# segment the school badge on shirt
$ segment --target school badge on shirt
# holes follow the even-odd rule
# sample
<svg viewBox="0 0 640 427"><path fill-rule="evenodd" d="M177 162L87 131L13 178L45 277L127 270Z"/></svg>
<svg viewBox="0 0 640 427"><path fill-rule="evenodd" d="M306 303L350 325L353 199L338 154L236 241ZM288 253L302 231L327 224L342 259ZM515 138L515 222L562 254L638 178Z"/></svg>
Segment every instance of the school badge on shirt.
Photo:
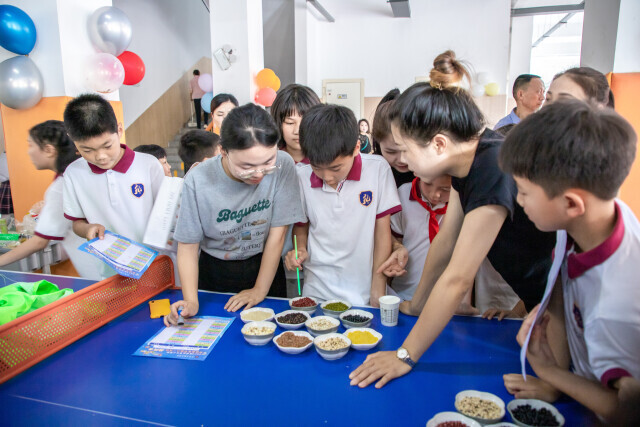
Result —
<svg viewBox="0 0 640 427"><path fill-rule="evenodd" d="M138 198L140 198L144 193L144 185L140 183L136 183L131 186L131 191L134 196Z"/></svg>
<svg viewBox="0 0 640 427"><path fill-rule="evenodd" d="M360 202L363 206L369 206L372 202L372 191L364 191L359 194L359 198Z"/></svg>

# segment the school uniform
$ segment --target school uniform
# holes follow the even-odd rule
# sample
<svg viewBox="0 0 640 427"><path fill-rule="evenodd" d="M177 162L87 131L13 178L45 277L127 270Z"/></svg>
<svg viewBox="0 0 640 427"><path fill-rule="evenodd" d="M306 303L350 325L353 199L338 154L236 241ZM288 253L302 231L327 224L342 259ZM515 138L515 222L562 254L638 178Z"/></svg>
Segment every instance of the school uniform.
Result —
<svg viewBox="0 0 640 427"><path fill-rule="evenodd" d="M296 168L301 190L303 210L309 225L307 248L309 257L304 264L305 280L303 295L315 297L322 300L337 299L345 300L355 305L369 305L372 277L375 221L379 218L396 213L402 209L389 165L383 157L374 155L360 154L355 157L353 165L345 180L341 181L334 190L314 173L310 165L300 165Z"/></svg>
<svg viewBox="0 0 640 427"><path fill-rule="evenodd" d="M46 191L44 197L44 205L39 215L34 234L39 237L52 241L61 241L61 245L68 256L77 272L83 277L95 280L101 280L102 278L99 272L101 263L97 258L87 253L78 250L78 247L86 241L86 240L76 235L72 229L72 222L63 216L63 194L64 180L62 175L57 175L53 182Z"/></svg>
<svg viewBox="0 0 640 427"><path fill-rule="evenodd" d="M562 279L566 330L574 372L588 379L599 381L606 387L614 380L628 375L640 380L640 287L638 283L638 266L640 262L640 224L629 207L620 200L616 200L616 223L612 234L602 243L590 251L580 253L571 241L562 266Z"/></svg>
<svg viewBox="0 0 640 427"><path fill-rule="evenodd" d="M402 242L409 253L409 259L406 266L407 274L392 279L391 287L399 297L405 300L411 300L420 281L430 244L437 231L446 211L446 204L441 204L431 207L428 200L420 194L419 178L414 178L412 183L403 184L398 190L402 211L391 216L391 230L395 237L402 238ZM438 228L431 230L430 224L437 224ZM435 222L431 220L432 214ZM433 214L428 210L432 210Z"/></svg>
<svg viewBox="0 0 640 427"><path fill-rule="evenodd" d="M164 178L164 173L161 165L155 157L144 153L136 153L126 146L121 145L125 150L124 155L112 169L106 170L89 163L83 158L78 159L68 166L64 175L64 217L72 221L85 219L89 223L97 223L103 225L106 229L137 242L142 242L144 234L155 200ZM103 277L108 277L115 273L103 263Z"/></svg>

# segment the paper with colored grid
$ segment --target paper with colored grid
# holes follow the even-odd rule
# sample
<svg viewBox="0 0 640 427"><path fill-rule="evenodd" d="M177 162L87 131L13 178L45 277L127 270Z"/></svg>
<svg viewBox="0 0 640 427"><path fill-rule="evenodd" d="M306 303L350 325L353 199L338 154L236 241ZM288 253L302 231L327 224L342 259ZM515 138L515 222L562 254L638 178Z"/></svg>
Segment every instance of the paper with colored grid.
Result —
<svg viewBox="0 0 640 427"><path fill-rule="evenodd" d="M82 244L79 248L82 251L87 252L97 257L114 269L119 274L123 276L138 279L141 277L151 264L158 254L158 252L131 240L125 237L111 232L107 230L103 239L96 238Z"/></svg>
<svg viewBox="0 0 640 427"><path fill-rule="evenodd" d="M215 346L234 319L223 317L202 316L200 317L185 318L185 325L165 327L158 332L136 351L133 355L138 356L192 360L204 361Z"/></svg>

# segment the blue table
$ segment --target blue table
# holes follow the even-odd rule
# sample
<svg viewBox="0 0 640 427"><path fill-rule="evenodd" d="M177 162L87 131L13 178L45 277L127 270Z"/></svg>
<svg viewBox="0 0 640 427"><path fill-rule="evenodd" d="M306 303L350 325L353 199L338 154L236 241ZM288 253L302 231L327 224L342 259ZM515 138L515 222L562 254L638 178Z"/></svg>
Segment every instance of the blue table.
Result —
<svg viewBox="0 0 640 427"><path fill-rule="evenodd" d="M205 362L131 356L137 349L163 326L161 319L150 320L148 304L139 306L0 386L0 426L53 425L184 425L188 426L235 425L385 425L422 426L437 412L452 410L455 394L461 390L474 389L495 393L507 403L512 399L503 386L502 374L519 371L519 348L514 338L521 322L507 320L500 322L468 317L455 317L412 372L379 390L373 388L361 389L349 385L348 374L359 365L370 352L351 351L342 359L331 362L323 360L312 348L300 355L284 355L271 343L263 348L247 345L239 331L243 325L239 315L225 312L223 307L229 295L200 292L200 314L237 317ZM385 335L377 350L394 350L399 347L416 320L401 314L398 327L381 327L378 310L372 310L376 315L371 326ZM567 425L591 425L596 421L584 408L572 401L564 400L555 405L567 420ZM279 312L288 308L287 300L270 299L260 304ZM180 291L168 290L155 298L181 299Z"/></svg>

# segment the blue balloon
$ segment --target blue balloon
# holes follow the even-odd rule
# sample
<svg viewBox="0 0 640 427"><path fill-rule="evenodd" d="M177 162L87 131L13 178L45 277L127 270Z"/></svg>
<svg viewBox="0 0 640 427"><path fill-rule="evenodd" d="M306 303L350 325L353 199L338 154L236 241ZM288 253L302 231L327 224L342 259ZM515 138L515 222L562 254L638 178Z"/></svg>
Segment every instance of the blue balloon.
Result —
<svg viewBox="0 0 640 427"><path fill-rule="evenodd" d="M32 50L36 41L36 29L33 21L24 11L14 6L8 5L0 5L0 45L11 52L22 55L28 55Z"/></svg>
<svg viewBox="0 0 640 427"><path fill-rule="evenodd" d="M211 114L211 102L213 98L213 92L207 92L202 96L201 101L201 106L203 110L207 113Z"/></svg>

